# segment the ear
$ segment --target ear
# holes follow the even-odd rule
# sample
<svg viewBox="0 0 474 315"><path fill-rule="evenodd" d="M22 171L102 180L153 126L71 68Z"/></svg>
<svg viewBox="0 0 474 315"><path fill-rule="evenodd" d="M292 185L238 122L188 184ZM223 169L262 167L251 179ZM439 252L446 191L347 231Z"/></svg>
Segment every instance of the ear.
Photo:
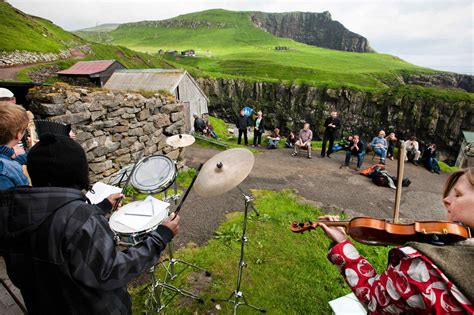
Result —
<svg viewBox="0 0 474 315"><path fill-rule="evenodd" d="M17 142L21 140L23 137L24 132L22 131L18 131L20 132L17 132L15 139L16 142L17 140Z"/></svg>

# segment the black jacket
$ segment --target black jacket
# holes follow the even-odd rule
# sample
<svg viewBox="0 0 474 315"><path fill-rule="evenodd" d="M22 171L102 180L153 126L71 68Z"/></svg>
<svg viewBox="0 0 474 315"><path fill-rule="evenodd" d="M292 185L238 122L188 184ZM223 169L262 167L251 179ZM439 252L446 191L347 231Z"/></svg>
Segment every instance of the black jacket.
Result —
<svg viewBox="0 0 474 315"><path fill-rule="evenodd" d="M337 117L333 119L332 117L328 117L325 121L324 125L325 129L324 134L327 135L334 135L334 133L340 128L341 122L340 124L340 119ZM336 128L330 127L327 126L332 123L336 126Z"/></svg>
<svg viewBox="0 0 474 315"><path fill-rule="evenodd" d="M246 129L250 125L248 116L244 115L245 116L238 115L236 124L238 129L242 130Z"/></svg>
<svg viewBox="0 0 474 315"><path fill-rule="evenodd" d="M262 133L264 133L265 129L265 119L263 116L260 122L259 129L257 132ZM257 119L256 117L253 121L253 126L256 126L257 120Z"/></svg>
<svg viewBox="0 0 474 315"><path fill-rule="evenodd" d="M198 117L199 118L195 118L194 123L194 128L196 132L201 132L206 128L206 124L203 119Z"/></svg>
<svg viewBox="0 0 474 315"><path fill-rule="evenodd" d="M131 279L146 271L158 261L160 254L172 237L172 232L164 226L159 226L157 230L150 233L143 243L122 251L117 251L114 239L114 235L102 210L97 206L86 203L86 198L79 190L53 187L49 188L16 188L0 191L0 250L6 261L8 274L11 280L22 292L29 314L131 314L131 302L126 286Z"/></svg>
<svg viewBox="0 0 474 315"><path fill-rule="evenodd" d="M347 151L350 151L352 155L357 155L365 151L365 145L363 141L359 141L357 145L359 149L360 150L358 150L354 148L351 151L351 147L355 144L354 143L353 141L350 141L348 146L347 147Z"/></svg>

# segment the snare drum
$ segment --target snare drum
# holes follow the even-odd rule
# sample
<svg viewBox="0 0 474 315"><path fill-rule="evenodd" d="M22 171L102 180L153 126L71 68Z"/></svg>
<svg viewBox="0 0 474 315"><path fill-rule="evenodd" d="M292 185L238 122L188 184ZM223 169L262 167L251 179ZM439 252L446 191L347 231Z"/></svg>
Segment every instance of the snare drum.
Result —
<svg viewBox="0 0 474 315"><path fill-rule="evenodd" d="M131 175L131 185L139 191L143 193L158 193L168 189L174 182L176 178L177 172L175 163L168 157L161 155L152 156L146 157L139 161L134 172Z"/></svg>
<svg viewBox="0 0 474 315"><path fill-rule="evenodd" d="M137 215L126 215L128 209L136 207L149 207L150 205L146 204L148 199L144 201L136 201L128 204L120 208L120 209L113 213L109 220L110 229L115 233L115 240L118 245L130 246L134 246L144 241L148 234L157 228L164 219L168 217L169 204L153 198L155 203L154 212L151 216Z"/></svg>

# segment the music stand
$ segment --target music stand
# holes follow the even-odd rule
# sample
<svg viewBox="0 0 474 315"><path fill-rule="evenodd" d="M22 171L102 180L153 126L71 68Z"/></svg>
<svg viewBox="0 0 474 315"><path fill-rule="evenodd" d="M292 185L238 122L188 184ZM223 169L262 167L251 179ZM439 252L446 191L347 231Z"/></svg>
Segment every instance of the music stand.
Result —
<svg viewBox="0 0 474 315"><path fill-rule="evenodd" d="M241 244L241 248L239 266L238 270L236 288L230 295L227 299L212 299L213 302L227 302L233 304L233 314L236 315L237 313L237 308L241 305L243 305L264 313L266 313L266 310L253 305L248 303L241 289L242 275L245 264L244 259L244 254L245 242L247 241L246 232L248 213L250 207L258 217L260 215L256 208L255 208L253 204L254 196L245 194L239 186L237 187L243 196L245 205L244 210L244 216L242 228Z"/></svg>

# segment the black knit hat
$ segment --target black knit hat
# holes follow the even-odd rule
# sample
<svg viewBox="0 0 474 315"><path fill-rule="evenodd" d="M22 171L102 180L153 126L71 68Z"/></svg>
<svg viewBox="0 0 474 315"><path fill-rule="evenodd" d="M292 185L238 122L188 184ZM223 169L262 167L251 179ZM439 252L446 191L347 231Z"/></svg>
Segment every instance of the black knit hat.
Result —
<svg viewBox="0 0 474 315"><path fill-rule="evenodd" d="M58 187L68 187L80 189L89 189L88 164L85 153L80 144L68 137L49 134L45 134L40 137L40 141L29 150L27 158L27 169L34 187L45 187L49 186Z"/></svg>

